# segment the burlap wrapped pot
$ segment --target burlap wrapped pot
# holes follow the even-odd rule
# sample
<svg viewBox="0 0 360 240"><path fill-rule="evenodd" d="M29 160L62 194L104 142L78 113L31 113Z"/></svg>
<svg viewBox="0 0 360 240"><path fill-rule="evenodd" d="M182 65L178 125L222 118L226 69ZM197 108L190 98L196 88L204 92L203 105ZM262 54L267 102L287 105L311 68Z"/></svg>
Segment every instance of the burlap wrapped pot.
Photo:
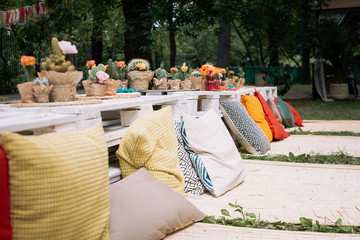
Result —
<svg viewBox="0 0 360 240"><path fill-rule="evenodd" d="M128 73L127 76L129 83L130 88L134 90L148 90L149 86L149 82L152 80L154 73L153 71L132 71Z"/></svg>
<svg viewBox="0 0 360 240"><path fill-rule="evenodd" d="M27 82L25 83L17 84L17 87L19 91L21 98L21 102L26 103L30 103L35 101L35 98L33 94L33 82Z"/></svg>
<svg viewBox="0 0 360 240"><path fill-rule="evenodd" d="M39 103L44 102L49 102L49 95L51 90L53 86L54 85L50 85L46 86L41 84L42 85L33 85L33 93L35 97L35 101Z"/></svg>
<svg viewBox="0 0 360 240"><path fill-rule="evenodd" d="M88 97L95 96L105 96L106 89L106 85L104 84L94 83L93 81L89 80L83 80L82 83L84 87L86 96L90 96Z"/></svg>
<svg viewBox="0 0 360 240"><path fill-rule="evenodd" d="M170 89L175 91L179 91L180 89L180 84L181 80L180 79L172 80L174 79L169 79L168 82L170 86Z"/></svg>
<svg viewBox="0 0 360 240"><path fill-rule="evenodd" d="M165 78L161 78L159 81L157 78L153 78L153 79L155 90L166 90L168 87L167 79Z"/></svg>
<svg viewBox="0 0 360 240"><path fill-rule="evenodd" d="M197 76L191 76L187 79L190 80L192 84L191 87L192 90L204 90L203 79L204 79L203 76L195 77Z"/></svg>
<svg viewBox="0 0 360 240"><path fill-rule="evenodd" d="M190 80L186 79L185 80L180 82L180 86L182 90L191 90L192 82Z"/></svg>
<svg viewBox="0 0 360 240"><path fill-rule="evenodd" d="M53 85L53 86L50 92L49 98L50 102L63 102L72 101L76 100L76 87L79 82L83 76L83 72L81 71L55 72L57 71L46 71L42 70L40 74L37 74L41 77L44 76L48 79L49 83Z"/></svg>

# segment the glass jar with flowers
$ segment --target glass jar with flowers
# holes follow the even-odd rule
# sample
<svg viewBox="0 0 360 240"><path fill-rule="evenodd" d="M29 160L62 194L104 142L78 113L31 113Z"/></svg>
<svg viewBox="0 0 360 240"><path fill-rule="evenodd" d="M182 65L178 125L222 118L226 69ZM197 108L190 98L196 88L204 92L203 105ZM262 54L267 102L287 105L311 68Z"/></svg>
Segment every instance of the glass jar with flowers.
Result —
<svg viewBox="0 0 360 240"><path fill-rule="evenodd" d="M204 64L199 70L203 76L205 76L206 79L205 84L205 90L208 91L215 91L216 88L214 75L215 73L215 67L209 64Z"/></svg>
<svg viewBox="0 0 360 240"><path fill-rule="evenodd" d="M168 82L171 90L175 91L179 91L180 89L180 84L181 80L177 77L178 72L179 72L178 68L174 67L172 67L171 69L170 67L171 77L173 79L169 79Z"/></svg>
<svg viewBox="0 0 360 240"><path fill-rule="evenodd" d="M150 65L148 61L144 59L132 59L128 64L127 70L128 70L127 76L129 83L131 89L136 90L148 90L150 81L153 79L154 72L150 70Z"/></svg>

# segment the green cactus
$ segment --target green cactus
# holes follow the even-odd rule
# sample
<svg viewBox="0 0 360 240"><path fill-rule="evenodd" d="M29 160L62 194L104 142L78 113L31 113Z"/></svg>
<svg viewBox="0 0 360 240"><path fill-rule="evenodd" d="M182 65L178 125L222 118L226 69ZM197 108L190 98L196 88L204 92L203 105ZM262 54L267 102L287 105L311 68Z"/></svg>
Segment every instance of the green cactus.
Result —
<svg viewBox="0 0 360 240"><path fill-rule="evenodd" d="M94 81L92 82L97 82L98 80L96 76L96 74L98 71L102 71L105 72L105 66L102 64L97 65L99 66L94 66L90 69L92 70L89 70L89 80Z"/></svg>
<svg viewBox="0 0 360 240"><path fill-rule="evenodd" d="M53 54L54 54L60 57L62 55L61 50L60 48L58 39L55 37L54 36L51 40L51 47Z"/></svg>
<svg viewBox="0 0 360 240"><path fill-rule="evenodd" d="M33 81L36 77L36 72L35 67L34 65L28 66L24 65L23 68L25 72L25 75L26 81Z"/></svg>
<svg viewBox="0 0 360 240"><path fill-rule="evenodd" d="M150 65L148 61L144 59L132 59L128 64L128 71L131 72L129 71L134 71L138 70L136 66L139 63L144 63L145 65L145 71L150 70Z"/></svg>
<svg viewBox="0 0 360 240"><path fill-rule="evenodd" d="M155 70L155 74L158 79L166 78L167 80L167 71L165 69L159 68Z"/></svg>
<svg viewBox="0 0 360 240"><path fill-rule="evenodd" d="M108 72L107 72L109 76L109 78L116 80L120 79L119 68L117 65L117 63L112 61L110 58L108 61Z"/></svg>

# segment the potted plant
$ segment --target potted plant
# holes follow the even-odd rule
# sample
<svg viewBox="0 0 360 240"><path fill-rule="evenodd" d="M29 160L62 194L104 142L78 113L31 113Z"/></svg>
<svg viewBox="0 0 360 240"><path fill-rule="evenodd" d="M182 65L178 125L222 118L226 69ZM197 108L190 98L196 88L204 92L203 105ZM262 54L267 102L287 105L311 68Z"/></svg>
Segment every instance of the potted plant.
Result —
<svg viewBox="0 0 360 240"><path fill-rule="evenodd" d="M180 79L179 80L177 76L178 70L178 68L174 67L173 66L170 70L172 77L172 79L169 79L168 82L171 90L175 90L176 91L180 90L180 84L181 80Z"/></svg>
<svg viewBox="0 0 360 240"><path fill-rule="evenodd" d="M41 64L41 69L40 78L45 77L48 79L49 83L53 85L51 92L49 97L51 102L60 102L74 100L76 99L76 87L78 83L83 77L83 71L76 71L74 65L72 65L71 61L67 61L61 50L58 39L54 36L51 40L51 44L52 54L48 57Z"/></svg>
<svg viewBox="0 0 360 240"><path fill-rule="evenodd" d="M187 67L185 61L179 71L175 74L175 79L180 79L180 86L182 90L190 90L191 88L191 84L192 84L190 80L187 79L190 77L190 76L188 72L188 65Z"/></svg>
<svg viewBox="0 0 360 240"><path fill-rule="evenodd" d="M127 71L127 67L124 61L121 61L117 62L117 65L119 69L118 68L119 74L119 78L121 82L120 81L119 88L122 89L127 89L128 87L128 80L126 79Z"/></svg>
<svg viewBox="0 0 360 240"><path fill-rule="evenodd" d="M239 71L238 76L233 76L233 80L234 84L235 87L239 88L243 87L244 83L245 83L245 79L244 77L245 73L242 68L239 68Z"/></svg>
<svg viewBox="0 0 360 240"><path fill-rule="evenodd" d="M147 90L149 87L149 83L152 79L154 74L154 72L150 70L150 65L148 61L144 59L132 59L128 64L128 71L127 76L129 83L130 88L134 90Z"/></svg>
<svg viewBox="0 0 360 240"><path fill-rule="evenodd" d="M159 68L155 70L155 72L156 78L153 78L154 84L155 89L158 90L166 90L168 88L167 77L168 75L166 70L161 68Z"/></svg>
<svg viewBox="0 0 360 240"><path fill-rule="evenodd" d="M19 91L21 97L21 101L24 103L29 103L34 102L35 99L33 93L33 81L35 78L36 71L35 68L35 58L32 56L22 56L20 60L24 70L24 78L23 76L24 82L16 85Z"/></svg>
<svg viewBox="0 0 360 240"><path fill-rule="evenodd" d="M187 79L192 82L191 89L196 90L204 90L204 86L203 82L204 78L202 74L201 74L199 70L195 69L194 69L193 73L192 71L189 78Z"/></svg>
<svg viewBox="0 0 360 240"><path fill-rule="evenodd" d="M319 22L318 31L317 53L318 57L323 58L331 67L331 76L330 93L331 97L337 100L343 100L349 97L348 83L346 82L346 78L349 73L349 69L353 63L355 48L359 46L360 38L354 29L344 20L341 24L337 21L333 19L324 19Z"/></svg>
<svg viewBox="0 0 360 240"><path fill-rule="evenodd" d="M104 96L106 92L106 86L104 83L105 80L109 79L109 75L106 73L106 69L105 65L101 64L96 65L95 62L92 66L92 61L88 61L87 64L88 68L90 68L88 71L88 78L90 79L82 81L85 90L86 96Z"/></svg>
<svg viewBox="0 0 360 240"><path fill-rule="evenodd" d="M40 103L43 102L49 102L49 95L53 85L50 85L47 78L45 77L41 77L43 78L36 78L33 83L33 92L35 99L35 101Z"/></svg>

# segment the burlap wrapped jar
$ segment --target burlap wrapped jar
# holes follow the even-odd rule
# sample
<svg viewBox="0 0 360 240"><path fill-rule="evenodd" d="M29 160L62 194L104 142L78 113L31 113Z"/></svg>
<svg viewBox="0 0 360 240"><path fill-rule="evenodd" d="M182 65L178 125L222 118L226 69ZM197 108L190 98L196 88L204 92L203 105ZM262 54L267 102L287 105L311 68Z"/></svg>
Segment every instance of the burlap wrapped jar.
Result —
<svg viewBox="0 0 360 240"><path fill-rule="evenodd" d="M105 96L106 89L106 85L104 84L94 83L93 81L89 80L83 80L82 83L84 87L86 96L90 97L93 96Z"/></svg>
<svg viewBox="0 0 360 240"><path fill-rule="evenodd" d="M76 100L76 87L79 82L83 76L83 72L81 71L55 72L57 71L46 71L42 70L40 74L38 74L41 79L44 75L48 79L49 83L53 85L53 86L50 92L49 98L50 102L63 102L72 101Z"/></svg>
<svg viewBox="0 0 360 240"><path fill-rule="evenodd" d="M190 80L186 79L185 80L180 82L181 89L184 90L191 90L192 82Z"/></svg>
<svg viewBox="0 0 360 240"><path fill-rule="evenodd" d="M113 96L117 94L117 90L119 85L121 82L120 80L108 79L104 81L105 87L106 85L105 95L109 96Z"/></svg>
<svg viewBox="0 0 360 240"><path fill-rule="evenodd" d="M161 78L159 81L157 78L153 78L154 86L155 90L166 90L168 87L168 83L166 78Z"/></svg>
<svg viewBox="0 0 360 240"><path fill-rule="evenodd" d="M195 76L191 76L187 79L190 80L192 84L191 87L192 90L204 90L204 83L203 85L204 77L202 76L197 77Z"/></svg>
<svg viewBox="0 0 360 240"><path fill-rule="evenodd" d="M42 84L40 85L33 85L33 93L35 97L35 101L39 103L45 102L49 102L49 95L53 86L54 85L50 85L46 86Z"/></svg>
<svg viewBox="0 0 360 240"><path fill-rule="evenodd" d="M28 103L35 102L35 98L33 94L33 82L31 81L32 82L20 83L22 84L17 84L17 87L19 91L21 98L21 102L26 103Z"/></svg>
<svg viewBox="0 0 360 240"><path fill-rule="evenodd" d="M132 71L128 73L127 76L129 83L130 88L134 90L148 90L149 86L149 82L153 79L154 72L152 71Z"/></svg>
<svg viewBox="0 0 360 240"><path fill-rule="evenodd" d="M172 80L174 79L169 79L168 82L170 86L170 89L174 91L179 91L180 89L180 84L181 80L180 79Z"/></svg>

